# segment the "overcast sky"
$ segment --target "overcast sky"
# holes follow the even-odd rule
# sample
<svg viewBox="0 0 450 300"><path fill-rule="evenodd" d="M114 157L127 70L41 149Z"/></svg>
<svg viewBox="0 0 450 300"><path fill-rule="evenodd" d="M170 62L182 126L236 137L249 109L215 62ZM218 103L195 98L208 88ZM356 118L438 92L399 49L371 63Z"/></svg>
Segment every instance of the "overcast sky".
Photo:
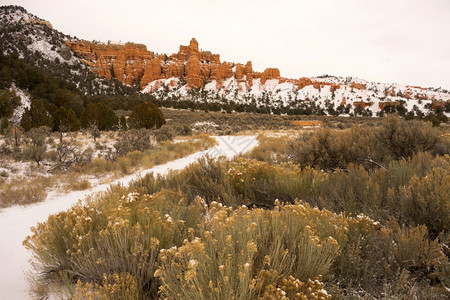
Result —
<svg viewBox="0 0 450 300"><path fill-rule="evenodd" d="M221 61L242 62L252 60L254 71L262 71L268 67L278 67L283 77L295 78L327 74L339 76L354 76L370 81L450 88L450 0L291 0L268 1L264 0L163 0L157 1L147 0L70 0L0 0L1 5L13 4L25 7L27 11L51 22L54 28L66 34L88 40L132 42L145 44L150 51L169 54L177 52L180 44L187 45L192 37L196 38L201 49L221 54Z"/></svg>

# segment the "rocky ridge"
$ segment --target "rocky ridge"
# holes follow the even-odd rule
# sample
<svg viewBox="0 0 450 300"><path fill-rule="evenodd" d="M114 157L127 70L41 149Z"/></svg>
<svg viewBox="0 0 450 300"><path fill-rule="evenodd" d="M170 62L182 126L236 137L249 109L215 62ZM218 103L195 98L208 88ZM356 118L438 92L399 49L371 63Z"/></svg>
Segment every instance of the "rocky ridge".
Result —
<svg viewBox="0 0 450 300"><path fill-rule="evenodd" d="M183 78L190 87L200 87L206 82L216 80L219 84L229 78L233 77L240 82L247 82L248 86L252 86L252 79L260 78L262 83L271 79L280 79L280 71L275 68L269 68L262 72L253 72L251 60L245 64L225 62L221 62L219 54L213 54L209 51L200 51L198 43L194 37L187 46L181 45L178 52L168 56L164 54L156 55L152 52L148 51L145 45L129 43L123 45L111 44L105 44L82 41L66 41L67 46L80 55L83 62L90 66L95 73L108 79L115 78L125 84L130 85L138 84L143 88L155 80L173 78Z"/></svg>
<svg viewBox="0 0 450 300"><path fill-rule="evenodd" d="M140 85L144 93L154 94L161 101L171 99L186 100L195 102L200 100L209 102L247 104L253 103L257 106L267 106L269 102L273 108L293 107L313 102L325 114L359 114L373 115L389 107L396 109L401 105L409 111L444 109L450 101L450 93L444 90L392 84L375 83L355 78L327 76L308 78L289 79L281 76L278 68L268 68L261 72L254 71L250 60L245 64L239 63L221 62L219 54L213 54L209 51L200 51L198 41L193 37L188 45L181 45L178 52L171 55L162 54L157 55L147 50L145 45L129 43L122 45L96 43L81 41L66 41L67 45L80 56L83 62L90 66L95 73L108 79L115 78L127 85ZM201 95L194 90L201 89Z"/></svg>

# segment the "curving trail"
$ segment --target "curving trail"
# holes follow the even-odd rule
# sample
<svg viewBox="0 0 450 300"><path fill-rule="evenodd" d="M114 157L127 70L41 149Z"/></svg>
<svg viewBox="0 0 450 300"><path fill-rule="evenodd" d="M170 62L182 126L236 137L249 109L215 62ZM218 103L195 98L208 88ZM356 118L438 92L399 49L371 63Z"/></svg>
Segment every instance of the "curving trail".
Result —
<svg viewBox="0 0 450 300"><path fill-rule="evenodd" d="M22 246L22 242L27 236L31 234L30 228L40 222L44 222L50 214L54 214L69 208L80 199L84 199L88 195L106 190L112 184L120 183L126 185L131 181L150 172L163 175L172 170L182 169L206 155L213 157L223 156L230 158L241 153L247 152L259 144L255 136L219 136L215 138L219 144L207 150L198 152L182 158L127 176L121 178L110 183L99 185L88 190L71 192L66 194L49 193L47 199L43 202L23 207L21 206L16 206L4 209L0 213L0 299L29 299L27 283L25 273L31 269L29 261L31 254Z"/></svg>

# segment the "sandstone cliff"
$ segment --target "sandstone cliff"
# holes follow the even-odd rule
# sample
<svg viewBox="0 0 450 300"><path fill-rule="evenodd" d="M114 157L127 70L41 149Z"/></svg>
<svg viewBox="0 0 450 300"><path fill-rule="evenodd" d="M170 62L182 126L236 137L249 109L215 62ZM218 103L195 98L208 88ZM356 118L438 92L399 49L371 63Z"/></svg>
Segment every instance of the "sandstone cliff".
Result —
<svg viewBox="0 0 450 300"><path fill-rule="evenodd" d="M115 78L121 82L130 85L138 84L143 88L149 83L159 79L175 77L184 79L189 87L199 87L212 80L216 80L219 85L229 78L234 77L241 82L246 81L249 88L253 83L253 79L260 78L262 84L271 79L285 80L280 75L280 71L276 68L268 68L261 73L253 71L252 64L250 60L244 65L239 63L221 62L219 54L213 54L209 51L200 51L198 43L194 37L187 46L181 45L178 52L171 55L157 55L147 50L145 45L130 43L123 45L94 43L83 41L66 41L67 45L81 57L83 62L90 66L95 73L108 79Z"/></svg>

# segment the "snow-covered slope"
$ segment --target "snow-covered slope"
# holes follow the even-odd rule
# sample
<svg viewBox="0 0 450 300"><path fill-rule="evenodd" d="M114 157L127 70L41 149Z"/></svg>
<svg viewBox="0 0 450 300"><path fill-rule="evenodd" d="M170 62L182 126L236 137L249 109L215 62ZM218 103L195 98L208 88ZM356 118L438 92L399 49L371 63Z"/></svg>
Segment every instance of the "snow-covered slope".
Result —
<svg viewBox="0 0 450 300"><path fill-rule="evenodd" d="M104 184L85 191L76 191L63 195L54 193L50 194L45 202L35 204L25 207L13 207L7 208L0 212L0 257L2 261L2 265L0 275L0 299L29 299L27 283L25 273L31 270L31 266L28 261L31 257L31 253L27 252L22 245L22 241L31 234L30 227L34 226L39 222L44 222L50 214L54 214L67 209L76 203L78 199L82 199L91 194L101 192L107 190L110 184ZM220 136L216 138L218 145L207 150L196 153L186 157L144 171L139 174L129 175L112 183L126 185L139 176L143 176L148 173L153 172L155 176L159 174L163 175L168 173L171 170L182 169L205 155L212 157L224 156L230 158L236 155L250 150L255 147L258 143L255 136Z"/></svg>
<svg viewBox="0 0 450 300"><path fill-rule="evenodd" d="M81 90L86 94L91 95L102 94L106 93L109 94L118 92L123 93L130 89L115 81L111 81L96 75L88 66L81 62L77 56L66 44L66 40L73 40L75 39L58 31L53 28L50 22L43 20L27 12L24 8L17 6L0 6L0 37L1 45L0 50L4 56L15 55L29 65L37 67L54 76L75 84Z"/></svg>
<svg viewBox="0 0 450 300"><path fill-rule="evenodd" d="M254 105L258 107L269 107L273 110L278 109L282 111L301 109L311 109L312 113L324 113L330 115L378 115L383 109L403 107L408 112L412 112L416 115L425 114L440 107L444 112L447 108L446 116L450 116L450 91L439 88L438 89L392 84L369 82L357 78L328 76L308 78L307 85L299 84L299 80L279 79L271 79L262 84L260 79L253 79L250 84L245 80L237 80L233 77L220 81L213 80L200 88L191 88L186 84L182 84L180 79L174 77L167 79L156 80L148 84L141 92L151 94L163 101L188 101L200 103L217 103L223 105Z"/></svg>

